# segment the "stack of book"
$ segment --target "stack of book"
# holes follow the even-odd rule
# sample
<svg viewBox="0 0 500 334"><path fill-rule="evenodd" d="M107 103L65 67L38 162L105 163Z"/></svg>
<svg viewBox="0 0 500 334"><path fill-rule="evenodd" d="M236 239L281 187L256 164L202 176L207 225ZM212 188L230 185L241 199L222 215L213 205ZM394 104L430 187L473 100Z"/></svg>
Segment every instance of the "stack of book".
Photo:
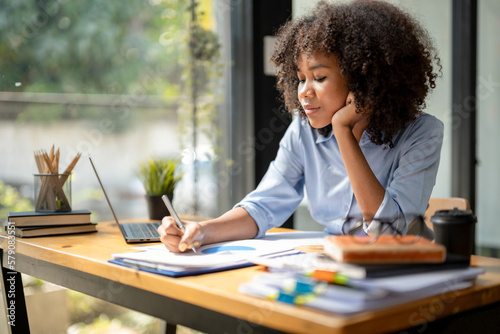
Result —
<svg viewBox="0 0 500 334"><path fill-rule="evenodd" d="M87 210L74 210L66 212L39 212L35 211L13 212L9 212L7 226L9 231L14 230L14 235L21 237L30 237L56 235L79 233L96 232L96 224L92 223L90 219L91 212Z"/></svg>

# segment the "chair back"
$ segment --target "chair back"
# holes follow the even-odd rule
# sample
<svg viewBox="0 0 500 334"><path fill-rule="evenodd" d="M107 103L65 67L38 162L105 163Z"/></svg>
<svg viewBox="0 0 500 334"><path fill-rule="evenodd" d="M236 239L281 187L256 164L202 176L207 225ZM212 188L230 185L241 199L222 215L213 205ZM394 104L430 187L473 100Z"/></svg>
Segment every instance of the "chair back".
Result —
<svg viewBox="0 0 500 334"><path fill-rule="evenodd" d="M426 225L433 231L433 225L430 219L436 211L443 210L451 210L455 208L462 210L470 210L470 205L467 199L463 198L455 197L445 198L441 198L433 197L435 198L430 198L428 207L426 211L424 216Z"/></svg>

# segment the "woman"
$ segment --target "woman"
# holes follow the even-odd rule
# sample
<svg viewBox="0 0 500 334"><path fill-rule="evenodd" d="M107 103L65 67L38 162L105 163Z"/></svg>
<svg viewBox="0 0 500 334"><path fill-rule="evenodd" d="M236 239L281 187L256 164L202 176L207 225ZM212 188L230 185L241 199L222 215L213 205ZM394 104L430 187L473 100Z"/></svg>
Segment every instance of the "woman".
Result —
<svg viewBox="0 0 500 334"><path fill-rule="evenodd" d="M389 219L396 230L405 234L408 224L415 215L424 213L436 179L443 136L443 124L433 116L423 113L426 95L435 87L436 74L433 63L440 67L439 60L427 34L411 16L394 6L380 1L357 1L349 4L329 4L322 1L310 15L287 23L279 30L277 43L272 59L278 68L277 83L288 111L300 114L292 122L282 140L277 155L258 187L227 213L218 218L200 223L186 222L186 232L182 234L169 217L165 217L159 231L162 241L169 250L179 252L201 244L263 236L268 229L282 224L294 211L301 201L306 189L312 218L325 226L329 233L339 234L345 233L345 217L361 217L365 222L366 234L376 227L368 223L373 219Z"/></svg>

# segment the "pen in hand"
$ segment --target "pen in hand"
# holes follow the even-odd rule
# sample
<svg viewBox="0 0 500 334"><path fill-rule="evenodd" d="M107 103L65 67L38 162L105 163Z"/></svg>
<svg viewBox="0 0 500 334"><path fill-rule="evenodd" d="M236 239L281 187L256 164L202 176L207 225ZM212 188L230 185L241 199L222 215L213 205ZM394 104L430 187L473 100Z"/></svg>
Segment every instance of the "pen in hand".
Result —
<svg viewBox="0 0 500 334"><path fill-rule="evenodd" d="M162 198L163 201L167 207L171 215L174 219L178 228L183 232L185 232L185 227L174 209L172 204L169 198L165 195L163 195ZM191 246L194 253L197 253L195 248L192 244Z"/></svg>

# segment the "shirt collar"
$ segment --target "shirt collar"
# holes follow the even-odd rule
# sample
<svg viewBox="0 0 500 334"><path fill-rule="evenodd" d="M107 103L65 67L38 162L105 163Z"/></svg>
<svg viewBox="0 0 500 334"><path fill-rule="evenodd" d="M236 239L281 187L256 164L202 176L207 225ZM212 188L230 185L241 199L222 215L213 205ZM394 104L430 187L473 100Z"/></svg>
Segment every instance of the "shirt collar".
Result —
<svg viewBox="0 0 500 334"><path fill-rule="evenodd" d="M315 129L316 137L316 144L322 143L326 141L330 140L330 139L333 135L333 131L330 131L327 137L324 136L319 133L318 129Z"/></svg>
<svg viewBox="0 0 500 334"><path fill-rule="evenodd" d="M325 137L319 133L317 129L315 129L316 137L316 144L319 144L327 141L330 140L333 135L333 131L330 131L328 135L328 136ZM370 137L366 131L366 129L363 133L359 143L362 146L368 143L371 143Z"/></svg>

